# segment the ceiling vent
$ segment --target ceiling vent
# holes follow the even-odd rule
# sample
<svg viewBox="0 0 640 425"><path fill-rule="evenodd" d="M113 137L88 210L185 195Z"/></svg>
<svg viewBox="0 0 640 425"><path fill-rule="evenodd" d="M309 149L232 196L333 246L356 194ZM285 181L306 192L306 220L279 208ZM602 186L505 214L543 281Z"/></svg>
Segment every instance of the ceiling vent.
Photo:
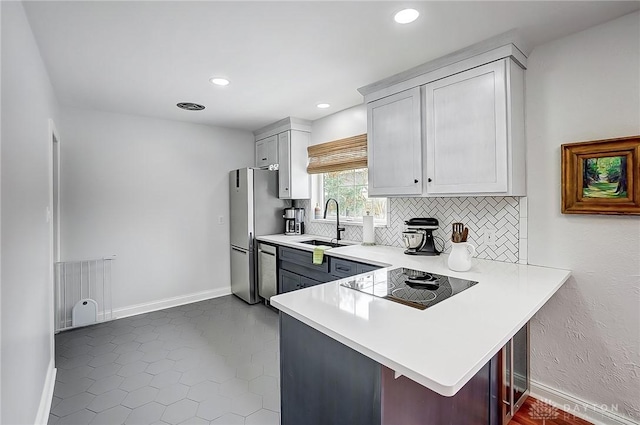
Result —
<svg viewBox="0 0 640 425"><path fill-rule="evenodd" d="M178 107L185 110L194 111L204 110L205 106L199 104L188 102L182 102L175 105Z"/></svg>

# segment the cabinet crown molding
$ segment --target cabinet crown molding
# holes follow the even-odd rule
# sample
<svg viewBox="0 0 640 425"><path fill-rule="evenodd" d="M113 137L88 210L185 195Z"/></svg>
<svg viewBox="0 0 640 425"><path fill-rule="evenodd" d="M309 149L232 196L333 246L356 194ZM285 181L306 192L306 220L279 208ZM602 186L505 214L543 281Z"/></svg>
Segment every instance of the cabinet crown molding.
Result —
<svg viewBox="0 0 640 425"><path fill-rule="evenodd" d="M307 132L311 132L311 121L306 120L294 117L288 117L256 130L253 133L256 141L281 133L288 130L295 130Z"/></svg>
<svg viewBox="0 0 640 425"><path fill-rule="evenodd" d="M425 63L360 88L358 90L365 98L365 104L395 93L426 84L453 74L497 60L511 57L521 68L526 69L527 56L530 53L524 42L516 30L509 31Z"/></svg>

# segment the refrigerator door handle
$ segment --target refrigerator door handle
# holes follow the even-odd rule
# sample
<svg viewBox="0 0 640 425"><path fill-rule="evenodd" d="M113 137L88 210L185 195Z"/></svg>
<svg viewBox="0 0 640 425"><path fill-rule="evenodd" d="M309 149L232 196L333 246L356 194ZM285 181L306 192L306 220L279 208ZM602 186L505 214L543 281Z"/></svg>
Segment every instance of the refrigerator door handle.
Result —
<svg viewBox="0 0 640 425"><path fill-rule="evenodd" d="M253 233L251 231L249 234L249 244L248 244L250 252L251 251L253 251L253 247L254 241Z"/></svg>

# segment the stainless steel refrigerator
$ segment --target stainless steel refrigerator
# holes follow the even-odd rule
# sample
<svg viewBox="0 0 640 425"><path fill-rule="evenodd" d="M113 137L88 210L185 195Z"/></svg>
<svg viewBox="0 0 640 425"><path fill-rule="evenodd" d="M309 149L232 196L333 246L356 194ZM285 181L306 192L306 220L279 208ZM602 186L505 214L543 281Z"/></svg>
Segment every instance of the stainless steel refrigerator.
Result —
<svg viewBox="0 0 640 425"><path fill-rule="evenodd" d="M263 235L284 233L283 209L289 206L289 201L278 199L278 172L267 170L248 168L244 168L229 172L230 212L231 292L250 304L258 303L259 299L257 287L257 244L254 237Z"/></svg>

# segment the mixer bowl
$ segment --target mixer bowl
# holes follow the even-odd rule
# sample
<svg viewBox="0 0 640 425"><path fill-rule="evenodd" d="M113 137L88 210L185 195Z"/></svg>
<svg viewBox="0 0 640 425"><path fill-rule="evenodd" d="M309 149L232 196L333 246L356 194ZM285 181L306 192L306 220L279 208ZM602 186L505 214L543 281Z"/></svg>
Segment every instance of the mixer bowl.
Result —
<svg viewBox="0 0 640 425"><path fill-rule="evenodd" d="M419 249L422 245L425 237L424 233L416 231L403 231L402 236L405 246L405 248L410 249Z"/></svg>

